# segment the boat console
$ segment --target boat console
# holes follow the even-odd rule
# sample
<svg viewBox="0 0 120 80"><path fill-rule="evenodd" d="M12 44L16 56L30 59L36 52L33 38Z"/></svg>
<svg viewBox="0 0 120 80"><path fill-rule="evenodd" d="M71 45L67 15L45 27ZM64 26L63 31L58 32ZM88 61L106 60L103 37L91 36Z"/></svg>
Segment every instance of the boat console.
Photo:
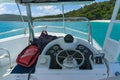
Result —
<svg viewBox="0 0 120 80"><path fill-rule="evenodd" d="M98 51L86 41L76 38L73 38L73 36L68 34L69 35L67 35L63 38L59 38L52 41L46 45L46 46L39 57L50 56L48 57L49 59L48 67L47 65L47 67L50 69L73 69L77 68L81 70L86 69L88 70L93 69L93 66L92 66L95 60L96 60L96 56L98 53ZM48 62L48 61L46 61L40 58L42 60L37 60L43 63L46 62ZM38 64L40 67L41 63L40 65L38 61ZM45 58L47 60L48 60L48 59Z"/></svg>

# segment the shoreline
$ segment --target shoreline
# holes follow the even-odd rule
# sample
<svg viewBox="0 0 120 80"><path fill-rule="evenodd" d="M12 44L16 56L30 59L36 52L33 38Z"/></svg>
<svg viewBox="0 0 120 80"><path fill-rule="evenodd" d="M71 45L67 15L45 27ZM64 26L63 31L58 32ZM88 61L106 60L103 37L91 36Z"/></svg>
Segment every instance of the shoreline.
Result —
<svg viewBox="0 0 120 80"><path fill-rule="evenodd" d="M90 22L110 22L110 20L90 20Z"/></svg>

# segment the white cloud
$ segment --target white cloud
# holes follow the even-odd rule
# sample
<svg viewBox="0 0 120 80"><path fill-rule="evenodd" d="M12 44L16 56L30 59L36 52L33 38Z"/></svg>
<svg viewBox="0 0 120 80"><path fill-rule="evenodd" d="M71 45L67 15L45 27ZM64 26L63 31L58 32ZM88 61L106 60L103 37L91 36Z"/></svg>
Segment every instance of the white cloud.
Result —
<svg viewBox="0 0 120 80"><path fill-rule="evenodd" d="M20 14L19 10L16 10L8 13L12 13L15 14L20 15ZM26 11L22 11L21 13L22 15L26 15Z"/></svg>
<svg viewBox="0 0 120 80"><path fill-rule="evenodd" d="M13 14L14 12L15 11L11 11L9 8L9 6L13 5L16 6L15 3L1 3L0 6L0 14Z"/></svg>
<svg viewBox="0 0 120 80"><path fill-rule="evenodd" d="M80 5L80 7L84 7L86 5Z"/></svg>
<svg viewBox="0 0 120 80"><path fill-rule="evenodd" d="M58 6L38 6L37 8L38 12L41 12L38 14L36 14L40 16L47 15L51 15L60 14L61 12L61 10L56 7Z"/></svg>
<svg viewBox="0 0 120 80"><path fill-rule="evenodd" d="M75 10L73 9L66 9L68 10L64 11L65 13Z"/></svg>
<svg viewBox="0 0 120 80"><path fill-rule="evenodd" d="M15 3L3 3L1 4L0 5L0 14L20 14ZM26 11L24 10L21 11L22 15L26 15ZM12 6L12 7L11 8L11 6ZM13 7L14 7L14 8L13 9Z"/></svg>
<svg viewBox="0 0 120 80"><path fill-rule="evenodd" d="M4 14L6 11L7 13L6 9L5 4L0 4L0 14Z"/></svg>
<svg viewBox="0 0 120 80"><path fill-rule="evenodd" d="M55 6L41 6L37 7L37 9L42 10L48 10L55 9L57 7Z"/></svg>
<svg viewBox="0 0 120 80"><path fill-rule="evenodd" d="M22 15L27 15L27 12L26 11L22 11Z"/></svg>
<svg viewBox="0 0 120 80"><path fill-rule="evenodd" d="M32 15L35 16L39 16L37 15L41 16L48 15L53 15L62 13L60 9L57 8L57 6L37 6L39 7L34 7L37 9L33 10ZM15 3L4 3L0 4L0 14L19 14L19 12ZM22 15L26 15L26 11L24 6L24 8L20 6Z"/></svg>
<svg viewBox="0 0 120 80"><path fill-rule="evenodd" d="M61 6L54 6L51 5L47 6L33 6L32 11L32 16L38 16L51 15L61 14L62 13ZM20 14L15 3L2 3L4 4L0 4L0 14ZM22 15L26 15L26 13L25 6L20 6L21 11ZM70 11L75 10L71 7L69 7L63 11L65 12L65 13Z"/></svg>

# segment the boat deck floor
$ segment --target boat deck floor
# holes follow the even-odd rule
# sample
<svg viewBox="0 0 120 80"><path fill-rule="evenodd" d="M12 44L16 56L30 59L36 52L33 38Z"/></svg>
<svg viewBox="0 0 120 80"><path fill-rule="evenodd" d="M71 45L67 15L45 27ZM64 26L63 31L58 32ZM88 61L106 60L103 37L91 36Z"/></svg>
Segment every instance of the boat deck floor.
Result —
<svg viewBox="0 0 120 80"><path fill-rule="evenodd" d="M9 75L12 69L10 69L9 65L5 65L5 66L0 67L0 80L10 80L10 76ZM14 65L16 65L15 63Z"/></svg>
<svg viewBox="0 0 120 80"><path fill-rule="evenodd" d="M7 80L7 75L9 71L9 69L8 69L9 67L7 66L0 67L0 80ZM5 78L6 78L6 79ZM9 79L8 80L9 80Z"/></svg>

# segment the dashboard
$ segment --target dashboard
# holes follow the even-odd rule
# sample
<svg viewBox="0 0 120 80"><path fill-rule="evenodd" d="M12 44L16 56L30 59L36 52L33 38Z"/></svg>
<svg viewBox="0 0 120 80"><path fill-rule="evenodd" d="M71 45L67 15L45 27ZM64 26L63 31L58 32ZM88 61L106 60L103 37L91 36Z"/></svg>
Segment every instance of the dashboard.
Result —
<svg viewBox="0 0 120 80"><path fill-rule="evenodd" d="M56 44L51 47L49 49L46 53L46 55L50 55L51 59L49 68L52 69L61 69L63 68L59 66L56 61L56 55L62 50L64 50L57 44Z"/></svg>
<svg viewBox="0 0 120 80"><path fill-rule="evenodd" d="M67 35L63 38L64 37L56 39L52 41L49 44L48 43L44 49L41 54L44 55L49 55L50 57L49 69L57 69L70 68L68 69L75 68L79 68L81 70L87 69L89 70L93 69L93 65L92 63L96 62L96 64L100 64L102 63L102 59L101 56L98 56L99 53L98 52L90 43L86 41L81 39L75 38L71 35ZM97 58L96 56L97 54Z"/></svg>
<svg viewBox="0 0 120 80"><path fill-rule="evenodd" d="M46 53L46 55L50 55L51 59L49 68L52 69L62 69L62 67L57 63L56 59L56 55L60 53L61 52L63 53L61 54L62 56L67 57L66 52L62 50L65 50L61 48L59 44L54 44L56 45L51 46ZM84 60L84 64L83 62L82 66L79 67L79 69L92 69L92 66L89 59L92 54L92 61L93 59L93 53L90 49L85 46L81 44L79 44L76 48L75 50L79 51L83 54L85 59ZM71 54L75 53L75 51L73 50L68 50L68 53ZM60 58L62 59L59 59L60 63L63 64L64 58ZM78 54L76 54L75 57L79 58L80 55ZM78 65L81 61L82 60L77 60Z"/></svg>

